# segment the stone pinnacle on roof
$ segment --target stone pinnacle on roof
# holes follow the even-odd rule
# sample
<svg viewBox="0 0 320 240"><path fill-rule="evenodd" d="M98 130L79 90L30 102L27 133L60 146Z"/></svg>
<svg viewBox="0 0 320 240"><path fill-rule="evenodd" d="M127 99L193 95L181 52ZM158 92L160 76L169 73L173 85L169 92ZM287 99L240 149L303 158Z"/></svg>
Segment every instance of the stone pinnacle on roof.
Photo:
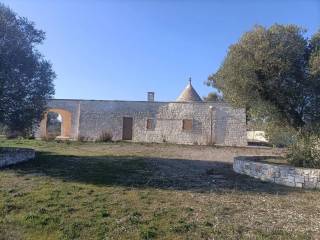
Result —
<svg viewBox="0 0 320 240"><path fill-rule="evenodd" d="M189 79L189 83L176 100L178 102L202 102L202 100L201 98L193 87L191 83L191 76Z"/></svg>

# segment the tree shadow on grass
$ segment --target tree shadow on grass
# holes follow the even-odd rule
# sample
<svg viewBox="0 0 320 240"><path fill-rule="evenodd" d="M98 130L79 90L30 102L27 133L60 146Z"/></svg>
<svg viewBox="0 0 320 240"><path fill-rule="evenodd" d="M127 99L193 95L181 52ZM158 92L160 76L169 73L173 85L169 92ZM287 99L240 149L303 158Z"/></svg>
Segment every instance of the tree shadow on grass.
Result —
<svg viewBox="0 0 320 240"><path fill-rule="evenodd" d="M265 182L235 173L232 169L232 163L227 162L187 160L162 158L147 158L128 156L83 156L61 155L54 155L49 152L39 152L35 159L6 168L16 171L19 175L42 175L60 179L64 181L85 183L103 186L118 186L142 188L153 188L190 191L199 192L215 192L234 191L279 194L286 194L293 191L298 191L296 189Z"/></svg>

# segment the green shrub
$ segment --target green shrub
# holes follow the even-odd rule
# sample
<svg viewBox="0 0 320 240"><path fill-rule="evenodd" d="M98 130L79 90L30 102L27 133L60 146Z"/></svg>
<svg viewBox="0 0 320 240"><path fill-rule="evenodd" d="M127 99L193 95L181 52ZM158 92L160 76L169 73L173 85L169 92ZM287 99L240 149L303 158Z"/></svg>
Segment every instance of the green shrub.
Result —
<svg viewBox="0 0 320 240"><path fill-rule="evenodd" d="M305 134L300 134L296 136L294 143L289 146L288 151L288 155L287 155L289 163L290 163L295 166L299 167L316 168L320 168L320 136L315 134L303 133Z"/></svg>
<svg viewBox="0 0 320 240"><path fill-rule="evenodd" d="M291 145L292 144L293 144L295 136L297 133L297 131L292 128L291 128L288 126L280 126L275 124L271 124L267 127L266 131L267 137L269 141L269 143L275 146L280 147L286 147Z"/></svg>
<svg viewBox="0 0 320 240"><path fill-rule="evenodd" d="M4 125L0 123L0 135L5 135L6 133L6 127Z"/></svg>
<svg viewBox="0 0 320 240"><path fill-rule="evenodd" d="M7 130L5 134L7 139L14 139L21 138L23 135L23 133L19 131L12 130L11 132L11 130Z"/></svg>
<svg viewBox="0 0 320 240"><path fill-rule="evenodd" d="M85 142L89 141L89 137L81 135L79 136L78 137L78 141L81 142Z"/></svg>
<svg viewBox="0 0 320 240"><path fill-rule="evenodd" d="M152 226L145 226L147 227L142 227L140 232L141 234L141 238L145 240L153 239L157 237L158 233L158 229L156 227Z"/></svg>
<svg viewBox="0 0 320 240"><path fill-rule="evenodd" d="M111 132L107 131L102 131L98 139L97 140L97 141L104 142L108 142L112 141L113 136Z"/></svg>
<svg viewBox="0 0 320 240"><path fill-rule="evenodd" d="M40 137L42 141L52 141L56 139L56 136L49 134L45 135L43 135Z"/></svg>

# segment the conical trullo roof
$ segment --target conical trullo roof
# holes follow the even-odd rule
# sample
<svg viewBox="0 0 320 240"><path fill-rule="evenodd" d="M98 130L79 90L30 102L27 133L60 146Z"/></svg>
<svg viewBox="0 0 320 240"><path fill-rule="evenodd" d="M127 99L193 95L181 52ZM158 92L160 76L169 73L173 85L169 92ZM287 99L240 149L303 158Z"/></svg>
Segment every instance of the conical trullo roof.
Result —
<svg viewBox="0 0 320 240"><path fill-rule="evenodd" d="M185 88L180 95L176 100L178 102L202 102L202 100L201 98L193 87L191 83L191 77L189 80L189 83Z"/></svg>

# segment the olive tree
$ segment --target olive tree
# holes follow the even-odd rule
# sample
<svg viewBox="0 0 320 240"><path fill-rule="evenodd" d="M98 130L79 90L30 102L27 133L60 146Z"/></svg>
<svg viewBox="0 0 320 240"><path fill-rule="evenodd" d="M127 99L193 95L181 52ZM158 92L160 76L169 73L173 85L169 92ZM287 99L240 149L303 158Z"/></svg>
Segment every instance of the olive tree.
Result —
<svg viewBox="0 0 320 240"><path fill-rule="evenodd" d="M20 17L9 8L0 3L0 124L5 125L8 130L12 132L17 132L22 135L26 135L30 133L34 124L38 123L45 108L47 99L51 97L54 93L54 87L53 82L55 75L51 65L41 54L36 47L43 42L45 38L45 33L35 28L34 23L23 17Z"/></svg>
<svg viewBox="0 0 320 240"><path fill-rule="evenodd" d="M269 132L280 127L286 128L299 129L317 125L320 120L320 32L315 33L310 39L305 37L306 30L294 25L281 25L275 24L268 28L260 26L255 26L253 30L244 33L238 42L230 46L226 57L217 72L209 76L207 83L222 91L224 100L237 107L245 107L247 111L247 120L262 123Z"/></svg>

